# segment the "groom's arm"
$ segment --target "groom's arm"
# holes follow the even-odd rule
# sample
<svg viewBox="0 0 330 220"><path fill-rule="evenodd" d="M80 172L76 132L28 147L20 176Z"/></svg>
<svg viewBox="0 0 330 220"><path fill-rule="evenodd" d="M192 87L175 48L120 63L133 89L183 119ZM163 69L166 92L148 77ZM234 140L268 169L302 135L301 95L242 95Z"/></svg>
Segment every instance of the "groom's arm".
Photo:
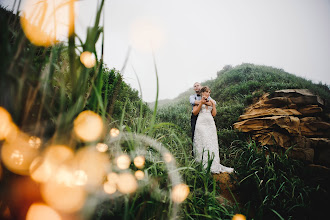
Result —
<svg viewBox="0 0 330 220"><path fill-rule="evenodd" d="M200 100L196 100L195 95L191 95L189 99L190 103L192 106L197 105L201 104L200 103Z"/></svg>

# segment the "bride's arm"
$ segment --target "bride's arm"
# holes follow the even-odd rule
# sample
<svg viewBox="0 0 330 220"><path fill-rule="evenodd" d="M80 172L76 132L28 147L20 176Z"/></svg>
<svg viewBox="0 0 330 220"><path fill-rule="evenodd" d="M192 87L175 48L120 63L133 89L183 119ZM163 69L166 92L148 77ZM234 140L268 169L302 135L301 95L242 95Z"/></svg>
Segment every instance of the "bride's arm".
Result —
<svg viewBox="0 0 330 220"><path fill-rule="evenodd" d="M212 112L211 113L213 117L216 116L217 112L216 108L215 101L211 100L212 104Z"/></svg>
<svg viewBox="0 0 330 220"><path fill-rule="evenodd" d="M202 102L200 102L199 105L197 105L193 106L193 112L191 112L195 115L198 115L199 111L201 110Z"/></svg>
<svg viewBox="0 0 330 220"><path fill-rule="evenodd" d="M203 97L202 99L198 105L193 106L193 112L191 112L195 115L198 115L201 109L202 105L206 103L205 99Z"/></svg>

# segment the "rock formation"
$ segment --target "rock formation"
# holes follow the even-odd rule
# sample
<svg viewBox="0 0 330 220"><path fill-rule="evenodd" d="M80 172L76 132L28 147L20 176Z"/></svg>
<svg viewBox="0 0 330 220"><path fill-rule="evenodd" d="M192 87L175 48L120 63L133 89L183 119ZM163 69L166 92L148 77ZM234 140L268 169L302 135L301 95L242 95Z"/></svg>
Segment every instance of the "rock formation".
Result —
<svg viewBox="0 0 330 220"><path fill-rule="evenodd" d="M275 145L280 146L284 149L292 148L289 155L294 158L301 159L307 162L326 166L330 168L330 129L329 110L325 108L325 102L319 97L313 94L308 89L288 89L275 91L272 97L268 94L263 95L258 102L248 107L243 115L240 116L238 122L234 124L234 128L244 132L248 132L257 141L262 145Z"/></svg>

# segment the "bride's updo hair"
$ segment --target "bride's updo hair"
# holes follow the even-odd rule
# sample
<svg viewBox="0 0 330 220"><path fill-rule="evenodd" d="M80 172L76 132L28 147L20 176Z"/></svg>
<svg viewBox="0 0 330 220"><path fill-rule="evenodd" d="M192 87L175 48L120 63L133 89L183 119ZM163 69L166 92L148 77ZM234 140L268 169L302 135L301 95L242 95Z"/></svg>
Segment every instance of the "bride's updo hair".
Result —
<svg viewBox="0 0 330 220"><path fill-rule="evenodd" d="M211 92L210 88L207 86L203 86L200 91L200 93L206 92L207 91Z"/></svg>

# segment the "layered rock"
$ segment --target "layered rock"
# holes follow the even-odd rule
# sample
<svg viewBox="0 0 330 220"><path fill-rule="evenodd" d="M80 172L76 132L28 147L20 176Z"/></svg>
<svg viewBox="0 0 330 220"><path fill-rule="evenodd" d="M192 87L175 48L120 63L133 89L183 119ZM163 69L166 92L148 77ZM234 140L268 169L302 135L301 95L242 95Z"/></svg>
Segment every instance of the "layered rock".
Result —
<svg viewBox="0 0 330 220"><path fill-rule="evenodd" d="M279 90L275 92L273 98L268 94L263 95L258 102L248 107L243 115L240 116L238 122L234 124L234 128L244 132L250 133L254 139L262 145L276 145L280 146L284 149L291 147L290 156L312 163L320 164L330 167L330 132L329 113L326 109L324 100L305 89L289 89L285 90Z"/></svg>

